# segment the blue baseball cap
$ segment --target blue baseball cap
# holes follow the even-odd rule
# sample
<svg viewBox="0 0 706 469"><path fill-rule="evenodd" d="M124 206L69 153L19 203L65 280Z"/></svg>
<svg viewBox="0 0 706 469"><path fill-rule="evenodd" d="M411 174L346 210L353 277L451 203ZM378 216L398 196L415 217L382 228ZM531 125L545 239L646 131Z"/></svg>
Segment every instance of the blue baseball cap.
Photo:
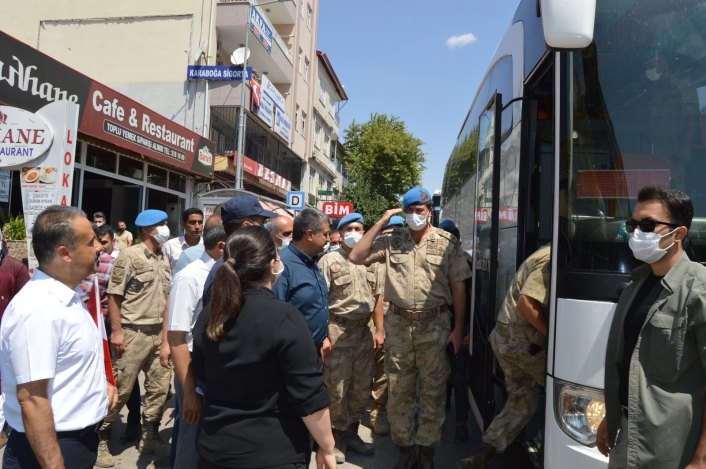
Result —
<svg viewBox="0 0 706 469"><path fill-rule="evenodd" d="M431 201L432 197L430 192L424 188L418 187L410 190L404 195L403 200L403 209L406 210L409 206L414 205L425 204Z"/></svg>
<svg viewBox="0 0 706 469"><path fill-rule="evenodd" d="M341 230L348 224L356 222L364 224L364 219L362 215L354 212L347 215L341 219L337 227L337 230Z"/></svg>
<svg viewBox="0 0 706 469"><path fill-rule="evenodd" d="M396 216L391 217L390 222L382 229L386 229L392 227L403 227L404 225L404 218L400 216L394 215Z"/></svg>
<svg viewBox="0 0 706 469"><path fill-rule="evenodd" d="M438 224L440 225L437 227L446 231L453 231L457 229L457 227L454 221L447 219Z"/></svg>
<svg viewBox="0 0 706 469"><path fill-rule="evenodd" d="M262 216L265 218L274 218L279 217L277 213L264 209L257 198L248 194L238 196L234 197L226 201L221 207L221 217L224 223L225 222L232 220L245 218L253 216Z"/></svg>
<svg viewBox="0 0 706 469"><path fill-rule="evenodd" d="M168 216L166 212L159 210L152 209L148 209L140 213L137 217L135 223L136 227L147 227L154 226L166 220L167 220Z"/></svg>

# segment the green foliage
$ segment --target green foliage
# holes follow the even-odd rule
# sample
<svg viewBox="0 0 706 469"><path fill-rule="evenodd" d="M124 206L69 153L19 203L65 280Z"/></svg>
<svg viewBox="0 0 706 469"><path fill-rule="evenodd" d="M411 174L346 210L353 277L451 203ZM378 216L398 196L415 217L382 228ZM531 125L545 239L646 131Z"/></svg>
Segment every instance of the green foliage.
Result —
<svg viewBox="0 0 706 469"><path fill-rule="evenodd" d="M442 192L445 198L450 198L460 189L469 177L475 173L477 164L478 147L479 129L479 125L476 125L458 141L451 154L445 172L444 180L442 188Z"/></svg>
<svg viewBox="0 0 706 469"><path fill-rule="evenodd" d="M404 122L396 117L383 114L372 114L370 120L361 124L353 121L345 131L345 150L344 163L348 172L349 186L345 188L344 199L354 204L355 210L363 215L369 225L374 224L387 209L400 205L400 197L411 188L420 185L422 173L424 169L425 155L421 148L424 143L415 137L408 131Z"/></svg>
<svg viewBox="0 0 706 469"><path fill-rule="evenodd" d="M20 215L6 217L0 213L0 221L3 225L2 229L2 233L6 240L26 240L26 234L24 216Z"/></svg>

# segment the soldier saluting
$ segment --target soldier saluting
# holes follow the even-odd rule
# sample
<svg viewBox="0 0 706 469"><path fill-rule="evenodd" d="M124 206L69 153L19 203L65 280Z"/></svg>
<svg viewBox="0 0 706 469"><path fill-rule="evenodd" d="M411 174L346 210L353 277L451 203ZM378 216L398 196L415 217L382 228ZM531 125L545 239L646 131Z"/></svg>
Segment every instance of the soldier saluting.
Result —
<svg viewBox="0 0 706 469"><path fill-rule="evenodd" d="M386 267L384 299L391 303L384 320L386 347L385 368L389 381L388 415L393 440L399 449L400 457L393 469L433 468L434 448L441 445L441 431L445 416L446 383L450 373L448 356L444 351L449 342L456 354L462 345L463 316L459 314L452 330L448 305L453 304L460 310L465 310L465 280L471 272L454 237L446 232L430 225L430 220L433 208L431 194L424 188L413 188L403 196L403 209L389 210L362 238L355 246L348 257L352 263L369 265L383 262ZM394 214L405 211L408 228L396 228L391 235L375 239ZM419 379L420 398L419 427L415 432L414 412L416 393L417 375ZM419 446L418 455L414 445Z"/></svg>

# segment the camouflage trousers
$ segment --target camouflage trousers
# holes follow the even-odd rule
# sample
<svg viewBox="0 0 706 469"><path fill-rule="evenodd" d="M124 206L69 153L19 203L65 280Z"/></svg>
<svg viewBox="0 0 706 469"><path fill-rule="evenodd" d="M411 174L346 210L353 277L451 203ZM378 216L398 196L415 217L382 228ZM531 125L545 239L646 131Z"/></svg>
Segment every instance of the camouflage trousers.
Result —
<svg viewBox="0 0 706 469"><path fill-rule="evenodd" d="M445 351L450 328L450 314L441 314L435 317L422 320L405 319L389 310L385 317L386 344L385 369L388 379L389 400L387 406L388 417L394 443L401 446L420 445L430 447L436 447L441 445L441 432L445 417L446 387L450 372L449 358ZM419 385L420 397L420 407L418 417L419 426L415 433L415 411L417 380Z"/></svg>
<svg viewBox="0 0 706 469"><path fill-rule="evenodd" d="M483 442L491 445L501 454L514 440L530 420L537 410L541 388L544 384L546 369L546 351L542 350L532 357L527 350L531 343L528 339L518 337L512 338L499 333L494 329L490 336L490 340L493 351L505 376L506 388L508 396L502 411L497 415L483 435Z"/></svg>
<svg viewBox="0 0 706 469"><path fill-rule="evenodd" d="M384 370L384 363L385 351L384 347L380 351L375 353L375 370L371 395L373 402L383 408L386 406L388 399L388 391L387 376ZM375 328L371 320L370 325L371 332L375 333Z"/></svg>
<svg viewBox="0 0 706 469"><path fill-rule="evenodd" d="M113 361L113 365L119 397L118 405L105 417L101 430L109 430L129 398L140 371L145 372L145 399L143 409L143 422L161 422L171 381L171 370L165 368L160 365L159 353L162 341L162 335L161 324L137 330L124 326L125 348L123 355Z"/></svg>
<svg viewBox="0 0 706 469"><path fill-rule="evenodd" d="M330 416L333 429L344 431L352 424L359 422L364 412L367 401L370 396L374 371L374 345L372 335L368 327L347 327L332 323L329 326L329 338L332 343L332 355L324 360L324 382L328 390L330 401Z"/></svg>

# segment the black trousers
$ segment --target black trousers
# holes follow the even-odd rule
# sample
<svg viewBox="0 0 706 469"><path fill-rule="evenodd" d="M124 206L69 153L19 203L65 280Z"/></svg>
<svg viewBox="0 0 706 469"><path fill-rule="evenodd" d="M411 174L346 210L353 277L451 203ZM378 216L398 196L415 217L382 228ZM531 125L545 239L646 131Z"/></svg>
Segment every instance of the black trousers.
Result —
<svg viewBox="0 0 706 469"><path fill-rule="evenodd" d="M93 432L82 435L80 431L58 432L57 437L60 449L63 456L66 469L92 469L96 461L99 439L97 433ZM2 463L3 469L41 469L25 433L17 431L11 431L6 447Z"/></svg>

